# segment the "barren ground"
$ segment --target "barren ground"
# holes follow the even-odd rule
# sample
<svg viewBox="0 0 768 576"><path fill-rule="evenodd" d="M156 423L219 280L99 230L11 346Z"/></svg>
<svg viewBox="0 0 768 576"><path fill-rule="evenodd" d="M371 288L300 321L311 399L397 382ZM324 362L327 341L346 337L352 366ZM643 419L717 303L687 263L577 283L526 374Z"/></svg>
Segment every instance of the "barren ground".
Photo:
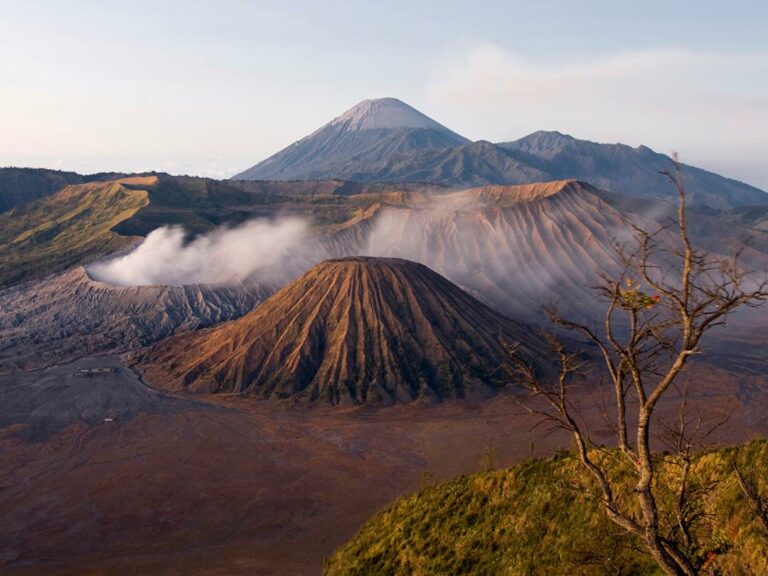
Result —
<svg viewBox="0 0 768 576"><path fill-rule="evenodd" d="M117 357L84 360L45 371L0 376L0 553L0 573L12 575L154 574L169 575L317 575L322 571L323 558L352 535L370 515L398 496L433 481L481 469L486 452L495 452L495 463L503 467L532 454L546 454L565 443L561 435L549 435L507 395L483 402L448 402L434 406L409 405L378 409L338 409L209 396L171 397L147 389L125 368L101 378L76 378L72 372L84 366L117 365ZM725 444L768 432L766 409L754 399L768 392L767 378L749 374L729 376L710 366L696 374L698 405L737 410L717 439ZM607 433L596 426L596 435Z"/></svg>

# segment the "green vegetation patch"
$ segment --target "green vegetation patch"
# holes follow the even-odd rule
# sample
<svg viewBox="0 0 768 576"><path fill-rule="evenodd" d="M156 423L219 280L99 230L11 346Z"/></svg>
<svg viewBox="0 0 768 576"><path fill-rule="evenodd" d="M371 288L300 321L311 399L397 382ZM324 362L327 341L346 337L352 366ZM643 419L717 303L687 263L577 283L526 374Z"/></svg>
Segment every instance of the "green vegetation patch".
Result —
<svg viewBox="0 0 768 576"><path fill-rule="evenodd" d="M93 257L113 251L127 245L132 240L112 232L113 227L132 216L140 209L148 204L148 193L144 190L130 190L118 182L106 182L81 185L68 187L54 195L0 215L0 286L42 276L62 270Z"/></svg>
<svg viewBox="0 0 768 576"><path fill-rule="evenodd" d="M548 459L529 461L509 469L460 477L425 489L418 493L401 499L371 519L350 542L338 550L327 562L325 576L376 575L442 576L447 575L646 575L659 573L637 540L620 532L605 516L595 495L595 487L577 460L567 452ZM738 448L726 449L700 456L694 464L691 485L694 490L706 487L700 503L703 519L698 529L701 542L706 544L698 552L713 574L768 574L768 546L761 538L760 530L742 495L731 467L735 458L745 473L757 479L764 494L768 494L768 441L756 441ZM679 469L671 459L665 459L657 482L664 494L662 515L669 530L674 519L673 504ZM626 490L621 496L628 503L632 501L632 477L615 453L607 452L603 457L611 460L614 478L623 479Z"/></svg>
<svg viewBox="0 0 768 576"><path fill-rule="evenodd" d="M295 215L303 217L318 227L336 224L350 219L361 204L370 205L374 200L322 192L336 189L344 183L326 182L254 182L241 189L226 182L190 177L175 177L159 174L67 186L55 194L0 214L0 286L41 277L93 259L126 246L135 238L144 237L160 226L183 226L190 236L201 234L221 225L234 226L251 219Z"/></svg>

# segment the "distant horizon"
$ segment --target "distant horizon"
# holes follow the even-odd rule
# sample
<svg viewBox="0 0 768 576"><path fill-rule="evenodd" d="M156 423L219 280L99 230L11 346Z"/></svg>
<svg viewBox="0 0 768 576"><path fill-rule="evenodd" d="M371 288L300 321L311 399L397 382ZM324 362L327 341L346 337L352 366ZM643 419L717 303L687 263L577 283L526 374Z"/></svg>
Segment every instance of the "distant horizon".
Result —
<svg viewBox="0 0 768 576"><path fill-rule="evenodd" d="M576 5L550 0L536 2L488 0L481 9L464 1L447 0L438 7L392 0L384 10L379 3L246 1L189 2L180 11L173 1L117 0L109 3L6 0L0 27L0 49L7 56L0 61L0 164L68 170L80 173L160 171L225 179L268 157L312 132L365 98L395 96L469 140L510 141L539 130L556 130L584 140L649 147L661 153L679 152L686 163L768 190L768 53L763 35L768 21L768 4L754 0L737 0L732 3L650 0L641 6L586 0Z"/></svg>
<svg viewBox="0 0 768 576"><path fill-rule="evenodd" d="M163 173L175 176L210 178L216 180L227 180L249 167L269 158L272 154L252 162L249 166L236 169L232 174L221 176L199 173L189 173L153 168L133 170L102 169L93 171L54 167L46 165L1 165L0 169L6 168L23 169L40 169L76 173L82 176L87 176L112 173L129 175L138 174ZM639 144L635 146L622 142L603 142L579 137L575 135L557 130L535 130L517 138L504 141L493 141L482 138L469 141L474 142L486 141L496 144L520 140L537 133L546 133L557 134L580 141L611 145L624 145L636 149L643 147L649 148L654 152L669 156L680 151L667 151L659 150L646 144ZM711 169L706 166L697 165L688 160L681 155L680 159L683 164L697 168L755 187L768 193L768 184L764 187L743 179ZM388 98L394 98L403 102L408 103L396 97L389 96L378 98L370 98L360 101ZM327 124L345 112L343 112L333 118L328 120ZM308 130L307 135L311 134L316 129ZM450 129L450 125L445 127Z"/></svg>

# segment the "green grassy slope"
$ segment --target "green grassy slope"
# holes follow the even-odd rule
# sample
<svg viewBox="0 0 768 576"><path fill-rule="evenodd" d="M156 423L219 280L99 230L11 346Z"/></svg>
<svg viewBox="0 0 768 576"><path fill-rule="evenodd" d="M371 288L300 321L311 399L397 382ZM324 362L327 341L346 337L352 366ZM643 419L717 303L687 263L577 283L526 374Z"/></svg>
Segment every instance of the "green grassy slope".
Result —
<svg viewBox="0 0 768 576"><path fill-rule="evenodd" d="M163 225L181 225L192 234L203 233L222 224L235 225L252 218L294 213L308 217L317 224L332 223L350 218L355 208L347 197L325 191L329 183L313 183L320 195L295 195L310 185L303 183L263 183L253 189L240 189L218 181L200 178L176 177L161 174L71 185L50 196L0 214L0 286L45 276L125 246L135 237L141 237Z"/></svg>
<svg viewBox="0 0 768 576"><path fill-rule="evenodd" d="M203 178L158 174L158 183L149 190L150 204L116 227L114 231L126 235L145 236L157 227L165 225L180 225L193 234L198 234L220 225L236 225L252 218L271 217L278 215L298 215L307 218L317 225L333 224L349 220L360 204L370 204L374 200L362 197L366 194L381 194L401 189L399 185L361 185L340 181L297 181L293 182L265 181L220 181Z"/></svg>
<svg viewBox="0 0 768 576"><path fill-rule="evenodd" d="M325 576L378 575L549 575L656 574L654 566L633 538L620 534L601 512L597 500L588 494L595 489L578 463L571 455L561 454L550 459L529 461L507 470L460 477L407 496L372 518L350 542L338 550L328 561ZM756 441L738 448L723 450L700 457L695 464L693 482L697 487L715 481L700 511L712 518L714 528L700 533L708 545L698 551L702 563L709 557L717 574L768 574L768 547L761 539L731 472L732 458L737 458L741 466L760 480L764 494L768 492L768 441ZM658 478L660 485L673 489L679 469L668 463ZM631 502L630 475L617 463L612 467L616 478L626 478L627 491L621 496ZM662 514L671 522L672 492L662 506Z"/></svg>
<svg viewBox="0 0 768 576"><path fill-rule="evenodd" d="M54 195L7 212L0 215L0 285L8 284L58 271L97 255L107 253L126 245L131 239L111 231L114 226L130 217L149 202L147 190L129 189L120 181L112 181L69 186Z"/></svg>

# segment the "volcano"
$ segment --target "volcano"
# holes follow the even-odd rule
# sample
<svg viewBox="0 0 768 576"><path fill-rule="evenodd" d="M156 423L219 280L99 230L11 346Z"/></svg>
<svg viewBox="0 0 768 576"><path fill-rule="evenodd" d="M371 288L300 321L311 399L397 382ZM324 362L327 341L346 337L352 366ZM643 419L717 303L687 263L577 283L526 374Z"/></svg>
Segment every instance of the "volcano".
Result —
<svg viewBox="0 0 768 576"><path fill-rule="evenodd" d="M534 357L544 352L547 346L533 331L498 314L428 267L402 259L352 257L323 261L241 319L210 329L171 338L153 347L139 359L138 365L151 384L176 391L243 393L265 398L296 398L312 402L377 405L454 398L490 396L506 383L502 368L507 355L506 343L517 345L519 352Z"/></svg>
<svg viewBox="0 0 768 576"><path fill-rule="evenodd" d="M469 143L467 139L448 129L400 100L393 98L383 98L363 101L311 134L249 169L232 178L236 180L271 180L326 179L330 174L334 178L355 179L357 174L370 171L372 166L382 165L392 157L414 152L449 148Z"/></svg>
<svg viewBox="0 0 768 576"><path fill-rule="evenodd" d="M274 292L279 287L275 283L216 285L197 284L181 286L160 285L120 287L97 281L90 277L85 267L76 267L60 275L54 275L42 281L28 282L0 291L0 373L17 368L38 368L98 353L119 353L144 347L179 331L198 329L243 316Z"/></svg>

